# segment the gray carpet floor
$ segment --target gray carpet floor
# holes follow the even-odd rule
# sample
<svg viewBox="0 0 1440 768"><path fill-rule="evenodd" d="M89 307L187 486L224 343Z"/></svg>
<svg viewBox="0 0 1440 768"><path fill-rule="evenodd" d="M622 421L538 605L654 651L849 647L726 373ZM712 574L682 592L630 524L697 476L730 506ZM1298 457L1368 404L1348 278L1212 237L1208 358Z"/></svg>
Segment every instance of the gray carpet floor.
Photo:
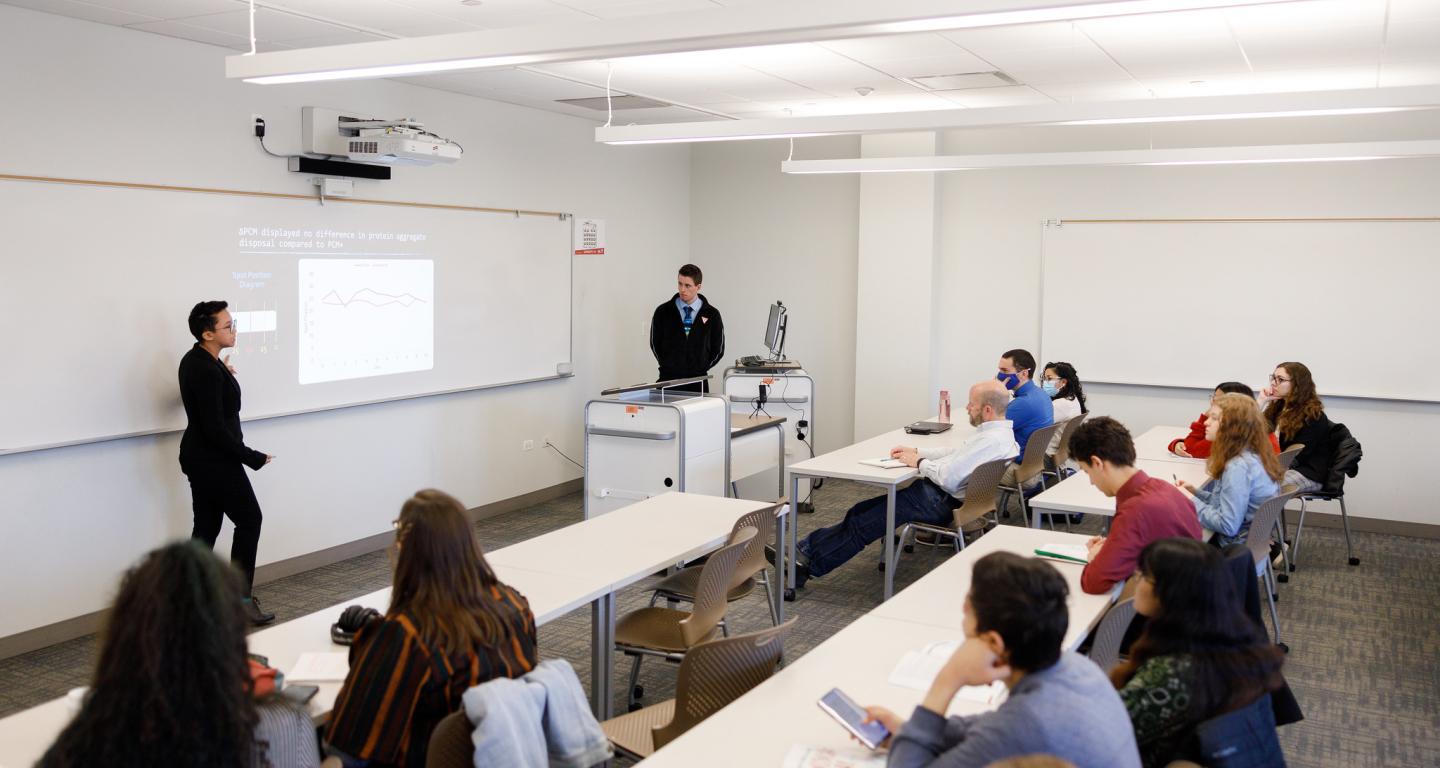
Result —
<svg viewBox="0 0 1440 768"><path fill-rule="evenodd" d="M1353 535L1362 566L1347 567L1340 531L1315 527L1305 530L1301 566L1288 584L1281 584L1279 610L1284 638L1291 649L1284 671L1305 712L1306 720L1280 729L1287 759L1292 766L1440 766L1440 541L1361 533ZM880 602L881 574L877 572L879 542L846 565L808 585L786 609L799 620L787 643L787 657L797 658ZM376 552L257 587L262 603L284 620L313 612L387 585L391 573L386 552ZM96 638L90 636L0 661L0 717L39 704L87 682L96 651ZM581 499L577 494L481 521L477 526L483 546L492 550L581 520ZM589 611L581 609L548 624L539 631L542 656L568 659L582 680L589 677ZM849 505L873 493L868 487L830 480L815 495L817 513L800 517L801 533L838 521ZM641 678L647 703L673 696L675 666L651 659L643 664ZM768 627L769 615L760 590L731 606L731 632ZM950 550L922 548L904 557L896 575L896 589L901 589L940 563ZM622 592L618 600L621 613L647 604L649 579ZM628 659L616 657L616 711L623 712ZM1097 532L1101 521L1091 518L1074 530Z"/></svg>

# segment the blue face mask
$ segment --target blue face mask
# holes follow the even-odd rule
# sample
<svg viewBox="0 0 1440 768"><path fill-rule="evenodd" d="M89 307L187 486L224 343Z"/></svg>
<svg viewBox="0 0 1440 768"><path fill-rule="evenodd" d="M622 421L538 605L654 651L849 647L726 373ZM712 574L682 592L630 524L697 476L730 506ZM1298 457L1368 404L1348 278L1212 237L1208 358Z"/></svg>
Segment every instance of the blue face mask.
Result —
<svg viewBox="0 0 1440 768"><path fill-rule="evenodd" d="M1018 374L1014 373L997 372L996 380L1001 381L1008 390L1013 390L1019 386Z"/></svg>
<svg viewBox="0 0 1440 768"><path fill-rule="evenodd" d="M1045 394L1053 398L1058 394L1058 388L1056 380L1042 380L1041 387Z"/></svg>

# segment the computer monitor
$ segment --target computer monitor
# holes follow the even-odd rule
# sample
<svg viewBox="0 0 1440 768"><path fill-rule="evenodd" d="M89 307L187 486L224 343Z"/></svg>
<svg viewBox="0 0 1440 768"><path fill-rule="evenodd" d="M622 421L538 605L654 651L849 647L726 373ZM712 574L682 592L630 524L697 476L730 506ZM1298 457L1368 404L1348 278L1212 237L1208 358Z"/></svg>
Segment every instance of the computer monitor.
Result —
<svg viewBox="0 0 1440 768"><path fill-rule="evenodd" d="M765 343L772 359L781 359L785 340L787 322L786 315L787 311L782 302L778 301L770 307L765 338Z"/></svg>

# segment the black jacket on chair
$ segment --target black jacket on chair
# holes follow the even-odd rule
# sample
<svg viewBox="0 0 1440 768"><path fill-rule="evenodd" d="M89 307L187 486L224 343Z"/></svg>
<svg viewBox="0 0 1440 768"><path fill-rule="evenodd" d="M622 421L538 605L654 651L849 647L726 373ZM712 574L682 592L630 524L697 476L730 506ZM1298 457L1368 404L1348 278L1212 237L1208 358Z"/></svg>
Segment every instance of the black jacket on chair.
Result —
<svg viewBox="0 0 1440 768"><path fill-rule="evenodd" d="M1263 588L1257 576L1255 560L1246 545L1236 543L1224 548L1223 555L1237 586L1242 592L1246 615L1264 629L1259 589ZM1281 687L1270 693L1268 698L1273 708L1273 723L1280 725L1290 724L1304 719L1304 715L1290 687L1286 681Z"/></svg>
<svg viewBox="0 0 1440 768"><path fill-rule="evenodd" d="M723 323L720 313L703 294L699 295L702 305L692 324L691 331L687 336L676 301L678 293L655 309L651 320L650 343L659 367L658 381L703 376L720 361L724 354L725 341Z"/></svg>
<svg viewBox="0 0 1440 768"><path fill-rule="evenodd" d="M1363 455L1360 443L1353 436L1344 424L1334 423L1329 433L1329 439L1334 448L1327 474L1323 477L1322 490L1325 494L1336 496L1343 494L1343 487L1346 476L1355 477L1358 473L1358 465Z"/></svg>
<svg viewBox="0 0 1440 768"><path fill-rule="evenodd" d="M197 343L182 359L178 373L180 392L188 423L181 440L179 458L182 470L192 478L212 472L218 467L243 464L257 470L264 466L267 454L245 447L240 423L241 391L239 384L224 363L214 358Z"/></svg>

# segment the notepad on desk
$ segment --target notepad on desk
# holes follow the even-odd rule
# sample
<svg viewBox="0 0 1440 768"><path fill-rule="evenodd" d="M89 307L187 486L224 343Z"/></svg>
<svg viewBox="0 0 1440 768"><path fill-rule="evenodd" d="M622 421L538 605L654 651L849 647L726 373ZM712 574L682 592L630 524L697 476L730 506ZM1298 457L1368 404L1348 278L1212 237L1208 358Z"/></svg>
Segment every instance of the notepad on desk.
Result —
<svg viewBox="0 0 1440 768"><path fill-rule="evenodd" d="M908 467L903 461L894 458L878 458L874 459L863 459L859 461L860 464L887 469Z"/></svg>
<svg viewBox="0 0 1440 768"><path fill-rule="evenodd" d="M1082 545L1046 544L1034 549L1034 554L1040 557L1065 562L1083 564L1089 564L1089 554L1087 548Z"/></svg>
<svg viewBox="0 0 1440 768"><path fill-rule="evenodd" d="M286 676L287 681L322 682L345 681L349 668L349 653L343 652L302 653L294 667Z"/></svg>
<svg viewBox="0 0 1440 768"><path fill-rule="evenodd" d="M959 640L931 642L921 650L907 652L891 673L887 681L892 685L919 691L927 691L960 644ZM1003 701L1008 692L1002 681L996 681L990 685L961 687L955 698L988 706L994 706Z"/></svg>

